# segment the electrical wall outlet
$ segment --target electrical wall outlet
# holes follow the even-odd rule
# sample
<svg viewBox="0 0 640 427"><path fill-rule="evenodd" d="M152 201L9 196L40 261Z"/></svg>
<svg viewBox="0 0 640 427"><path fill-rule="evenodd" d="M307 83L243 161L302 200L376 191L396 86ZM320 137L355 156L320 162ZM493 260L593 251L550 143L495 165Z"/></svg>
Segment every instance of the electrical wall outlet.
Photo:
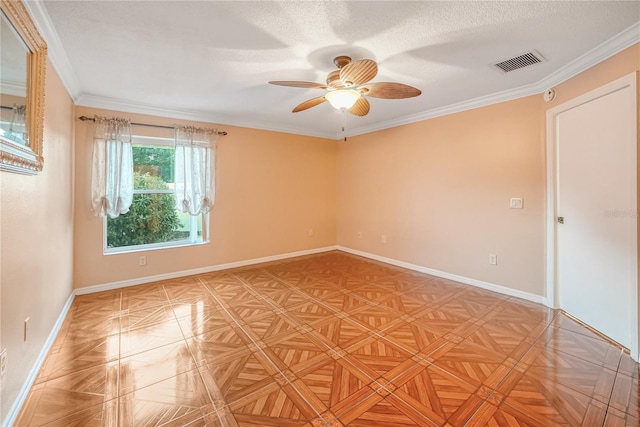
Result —
<svg viewBox="0 0 640 427"><path fill-rule="evenodd" d="M312 229L308 229L308 237L313 237L314 235L314 230Z"/></svg>
<svg viewBox="0 0 640 427"><path fill-rule="evenodd" d="M5 349L0 352L0 377L4 376L6 372L7 366L7 349Z"/></svg>
<svg viewBox="0 0 640 427"><path fill-rule="evenodd" d="M147 265L147 261L146 256L140 256L139 259L139 266L145 266Z"/></svg>
<svg viewBox="0 0 640 427"><path fill-rule="evenodd" d="M360 231L357 232L357 236L360 240L363 236L363 233Z"/></svg>
<svg viewBox="0 0 640 427"><path fill-rule="evenodd" d="M381 238L381 242L382 244L386 244L387 242L387 237L386 235L382 235Z"/></svg>
<svg viewBox="0 0 640 427"><path fill-rule="evenodd" d="M489 254L489 264L492 265L497 265L497 255L495 254Z"/></svg>
<svg viewBox="0 0 640 427"><path fill-rule="evenodd" d="M30 325L30 317L28 317L24 320L23 333L23 341L25 341L26 342L29 335Z"/></svg>

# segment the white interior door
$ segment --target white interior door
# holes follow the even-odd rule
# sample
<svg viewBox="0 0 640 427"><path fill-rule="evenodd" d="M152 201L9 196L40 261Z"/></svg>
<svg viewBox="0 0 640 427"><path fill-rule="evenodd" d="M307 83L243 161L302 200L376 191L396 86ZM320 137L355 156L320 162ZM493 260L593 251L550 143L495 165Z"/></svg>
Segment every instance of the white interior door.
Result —
<svg viewBox="0 0 640 427"><path fill-rule="evenodd" d="M637 202L636 94L635 74L626 80L622 79L552 110L550 116L554 130L556 176L555 183L555 217L563 217L564 223L555 223L556 261L556 288L557 306L633 351L634 357L638 357L637 342L637 234L638 209Z"/></svg>

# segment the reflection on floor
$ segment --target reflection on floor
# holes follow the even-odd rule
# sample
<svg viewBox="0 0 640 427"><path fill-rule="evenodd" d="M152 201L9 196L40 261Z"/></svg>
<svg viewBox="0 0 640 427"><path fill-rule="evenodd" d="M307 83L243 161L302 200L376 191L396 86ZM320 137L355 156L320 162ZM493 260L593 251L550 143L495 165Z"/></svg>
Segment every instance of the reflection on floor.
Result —
<svg viewBox="0 0 640 427"><path fill-rule="evenodd" d="M327 253L241 269L205 274L77 297L20 415L18 426L103 426L365 426L549 426L553 425L620 426L638 425L638 367L630 357L566 317L540 305L342 253Z"/></svg>

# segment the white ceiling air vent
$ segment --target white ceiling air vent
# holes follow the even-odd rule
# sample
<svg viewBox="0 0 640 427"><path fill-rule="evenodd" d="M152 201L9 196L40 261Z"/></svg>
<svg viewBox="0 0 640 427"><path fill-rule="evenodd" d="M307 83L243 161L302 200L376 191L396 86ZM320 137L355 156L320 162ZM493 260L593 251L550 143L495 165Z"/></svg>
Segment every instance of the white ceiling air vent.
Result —
<svg viewBox="0 0 640 427"><path fill-rule="evenodd" d="M531 51L510 59L495 64L493 65L505 73L506 73L522 68L526 67L545 61L544 57L540 53L535 50L531 50Z"/></svg>

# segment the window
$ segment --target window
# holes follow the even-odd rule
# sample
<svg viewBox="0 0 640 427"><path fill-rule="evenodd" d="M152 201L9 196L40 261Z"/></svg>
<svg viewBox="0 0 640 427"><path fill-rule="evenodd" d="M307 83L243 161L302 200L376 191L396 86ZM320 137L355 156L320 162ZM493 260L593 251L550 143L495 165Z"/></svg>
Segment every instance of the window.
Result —
<svg viewBox="0 0 640 427"><path fill-rule="evenodd" d="M134 188L133 201L129 211L116 218L105 217L104 253L114 253L189 245L207 242L206 229L208 214L191 216L176 209L174 175L174 164L175 148L173 139L167 138L133 136L132 146L134 169Z"/></svg>

